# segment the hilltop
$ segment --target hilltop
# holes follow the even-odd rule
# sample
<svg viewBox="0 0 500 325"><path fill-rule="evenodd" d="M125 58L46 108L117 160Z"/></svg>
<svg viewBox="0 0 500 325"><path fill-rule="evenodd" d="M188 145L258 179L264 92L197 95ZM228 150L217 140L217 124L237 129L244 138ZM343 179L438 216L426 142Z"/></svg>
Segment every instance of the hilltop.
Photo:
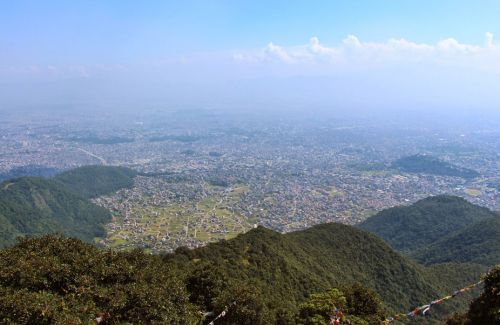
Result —
<svg viewBox="0 0 500 325"><path fill-rule="evenodd" d="M217 282L221 279L241 279L261 294L267 306L295 312L298 304L306 299L309 294L333 288L345 287L358 283L378 293L389 310L403 310L439 296L476 278L484 268L468 264L444 264L426 268L397 253L379 238L369 233L354 227L334 223L315 226L309 229L286 234L282 234L260 227L231 240L217 242L195 250L179 249L175 253L165 257L168 262L178 264L183 273L195 274L195 278L216 274L225 275L211 281Z"/></svg>
<svg viewBox="0 0 500 325"><path fill-rule="evenodd" d="M488 219L497 217L498 213L485 208L470 203L463 198L452 196L441 195L423 199L409 206L403 206L391 208L382 211L371 217L358 226L381 237L395 249L402 252L409 253L422 249L434 243L443 238L474 224L474 223Z"/></svg>
<svg viewBox="0 0 500 325"><path fill-rule="evenodd" d="M84 166L60 173L54 178L81 195L88 198L92 198L114 192L122 188L128 188L133 186L133 179L137 174L137 172L131 169L125 167L96 165L94 166Z"/></svg>
<svg viewBox="0 0 500 325"><path fill-rule="evenodd" d="M392 163L392 167L401 171L411 173L423 173L444 176L450 176L466 178L466 179L473 178L480 176L478 172L470 169L459 167L431 156L425 155L413 155L411 156L403 157Z"/></svg>

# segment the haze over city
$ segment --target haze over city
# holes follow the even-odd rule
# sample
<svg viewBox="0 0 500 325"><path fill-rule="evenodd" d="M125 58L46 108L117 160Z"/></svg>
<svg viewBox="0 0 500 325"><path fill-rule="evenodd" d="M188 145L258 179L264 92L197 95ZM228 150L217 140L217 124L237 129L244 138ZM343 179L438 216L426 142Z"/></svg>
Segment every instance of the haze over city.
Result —
<svg viewBox="0 0 500 325"><path fill-rule="evenodd" d="M495 1L472 2L468 1L357 1L353 2L317 1L313 3L281 1L254 1L250 3L191 1L176 2L152 1L139 5L130 1L95 1L72 3L61 1L18 1L3 3L0 18L0 101L2 110L55 108L132 110L139 111L145 108L214 107L235 110L270 110L285 111L289 109L333 111L448 111L458 114L464 111L494 114L498 112L499 93L497 89L500 72L500 45L494 35L500 35L499 4Z"/></svg>

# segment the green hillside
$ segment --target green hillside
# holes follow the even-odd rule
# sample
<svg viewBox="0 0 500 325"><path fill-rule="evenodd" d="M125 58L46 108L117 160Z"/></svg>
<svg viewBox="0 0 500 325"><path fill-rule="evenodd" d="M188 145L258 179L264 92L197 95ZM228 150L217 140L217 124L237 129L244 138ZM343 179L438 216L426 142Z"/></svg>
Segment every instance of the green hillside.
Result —
<svg viewBox="0 0 500 325"><path fill-rule="evenodd" d="M413 155L411 156L403 157L392 163L392 167L401 171L411 173L423 173L444 176L450 176L466 178L466 179L478 177L480 174L473 170L459 167L431 156L425 155Z"/></svg>
<svg viewBox="0 0 500 325"><path fill-rule="evenodd" d="M471 262L491 266L500 263L500 216L477 222L461 230L411 254L417 260L425 264L433 264L447 262Z"/></svg>
<svg viewBox="0 0 500 325"><path fill-rule="evenodd" d="M358 283L377 292L390 310L404 310L434 299L477 278L482 268L476 265L465 264L461 265L455 264L437 265L430 268L423 267L394 251L380 239L373 235L353 227L339 224L324 224L306 230L282 235L273 231L260 227L229 241L223 241L193 250L179 249L176 253L165 257L167 263L176 263L185 274L195 274L195 279L209 275L222 274L219 278L211 279L213 283L221 282L220 278L242 280L258 292L268 307L276 312L280 310L295 312L298 305L311 293L322 292L330 288L340 288ZM449 307L451 311L458 306L454 301Z"/></svg>
<svg viewBox="0 0 500 325"><path fill-rule="evenodd" d="M110 250L101 250L77 240L51 236L25 240L12 248L0 250L0 322L33 323L41 324L58 323L88 323L100 316L109 324L128 323L206 324L227 307L227 316L218 320L216 324L297 324L306 320L308 324L325 324L315 321L322 314L327 316L336 306L341 307L359 324L377 323L392 311L402 312L446 294L477 279L483 268L472 265L445 264L425 268L400 255L375 236L353 227L337 224L325 224L307 230L284 235L262 228L255 229L234 239L213 244L196 250L180 249L175 253L162 257L138 252L114 252ZM433 308L434 320L426 319L434 324L438 317L449 317L453 311L465 311L468 297L464 297Z"/></svg>
<svg viewBox="0 0 500 325"><path fill-rule="evenodd" d="M405 207L396 207L383 210L359 225L359 227L375 234L381 237L395 249L407 253L423 248L443 238L474 224L476 222L496 217L498 214L488 209L472 204L465 200L459 197L441 195L427 198Z"/></svg>
<svg viewBox="0 0 500 325"><path fill-rule="evenodd" d="M6 181L0 184L0 247L13 244L18 236L26 235L30 236L58 232L88 241L92 241L94 237L106 234L102 224L110 221L111 215L107 210L93 204L64 186L57 181L49 179L30 177L25 177Z"/></svg>
<svg viewBox="0 0 500 325"><path fill-rule="evenodd" d="M128 188L133 186L133 178L137 175L136 171L125 167L109 166L85 166L74 169L59 174L54 178L81 195L88 198L92 198L114 192L122 188Z"/></svg>

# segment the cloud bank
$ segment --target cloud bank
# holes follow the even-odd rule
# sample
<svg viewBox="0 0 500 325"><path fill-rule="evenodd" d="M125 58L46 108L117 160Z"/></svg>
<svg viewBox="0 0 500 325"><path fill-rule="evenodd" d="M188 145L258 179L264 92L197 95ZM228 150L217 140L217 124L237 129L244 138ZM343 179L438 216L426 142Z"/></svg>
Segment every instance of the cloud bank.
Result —
<svg viewBox="0 0 500 325"><path fill-rule="evenodd" d="M238 51L232 56L235 61L245 63L279 62L298 65L313 64L319 64L332 67L352 67L362 65L362 67L373 67L404 64L428 64L448 66L459 66L483 69L495 69L500 71L500 46L495 44L493 33L486 33L483 46L462 43L454 38L443 39L434 44L417 43L404 39L391 39L385 42L365 42L353 35L347 36L339 46L329 46L322 44L317 37L312 37L308 44L287 47L278 45L272 42L262 49L250 51Z"/></svg>

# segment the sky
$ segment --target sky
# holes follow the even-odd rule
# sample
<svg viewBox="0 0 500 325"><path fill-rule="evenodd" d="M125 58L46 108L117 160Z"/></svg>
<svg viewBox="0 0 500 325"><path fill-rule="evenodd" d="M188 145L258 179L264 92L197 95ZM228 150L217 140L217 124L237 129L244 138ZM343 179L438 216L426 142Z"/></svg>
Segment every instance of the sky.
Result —
<svg viewBox="0 0 500 325"><path fill-rule="evenodd" d="M373 0L355 1L271 1L267 0L241 1L159 1L99 0L77 1L33 1L17 0L0 2L0 109L13 109L18 107L83 106L151 106L166 107L187 105L247 107L281 106L312 106L327 109L403 110L434 109L500 111L500 42L494 37L500 34L500 1Z"/></svg>

